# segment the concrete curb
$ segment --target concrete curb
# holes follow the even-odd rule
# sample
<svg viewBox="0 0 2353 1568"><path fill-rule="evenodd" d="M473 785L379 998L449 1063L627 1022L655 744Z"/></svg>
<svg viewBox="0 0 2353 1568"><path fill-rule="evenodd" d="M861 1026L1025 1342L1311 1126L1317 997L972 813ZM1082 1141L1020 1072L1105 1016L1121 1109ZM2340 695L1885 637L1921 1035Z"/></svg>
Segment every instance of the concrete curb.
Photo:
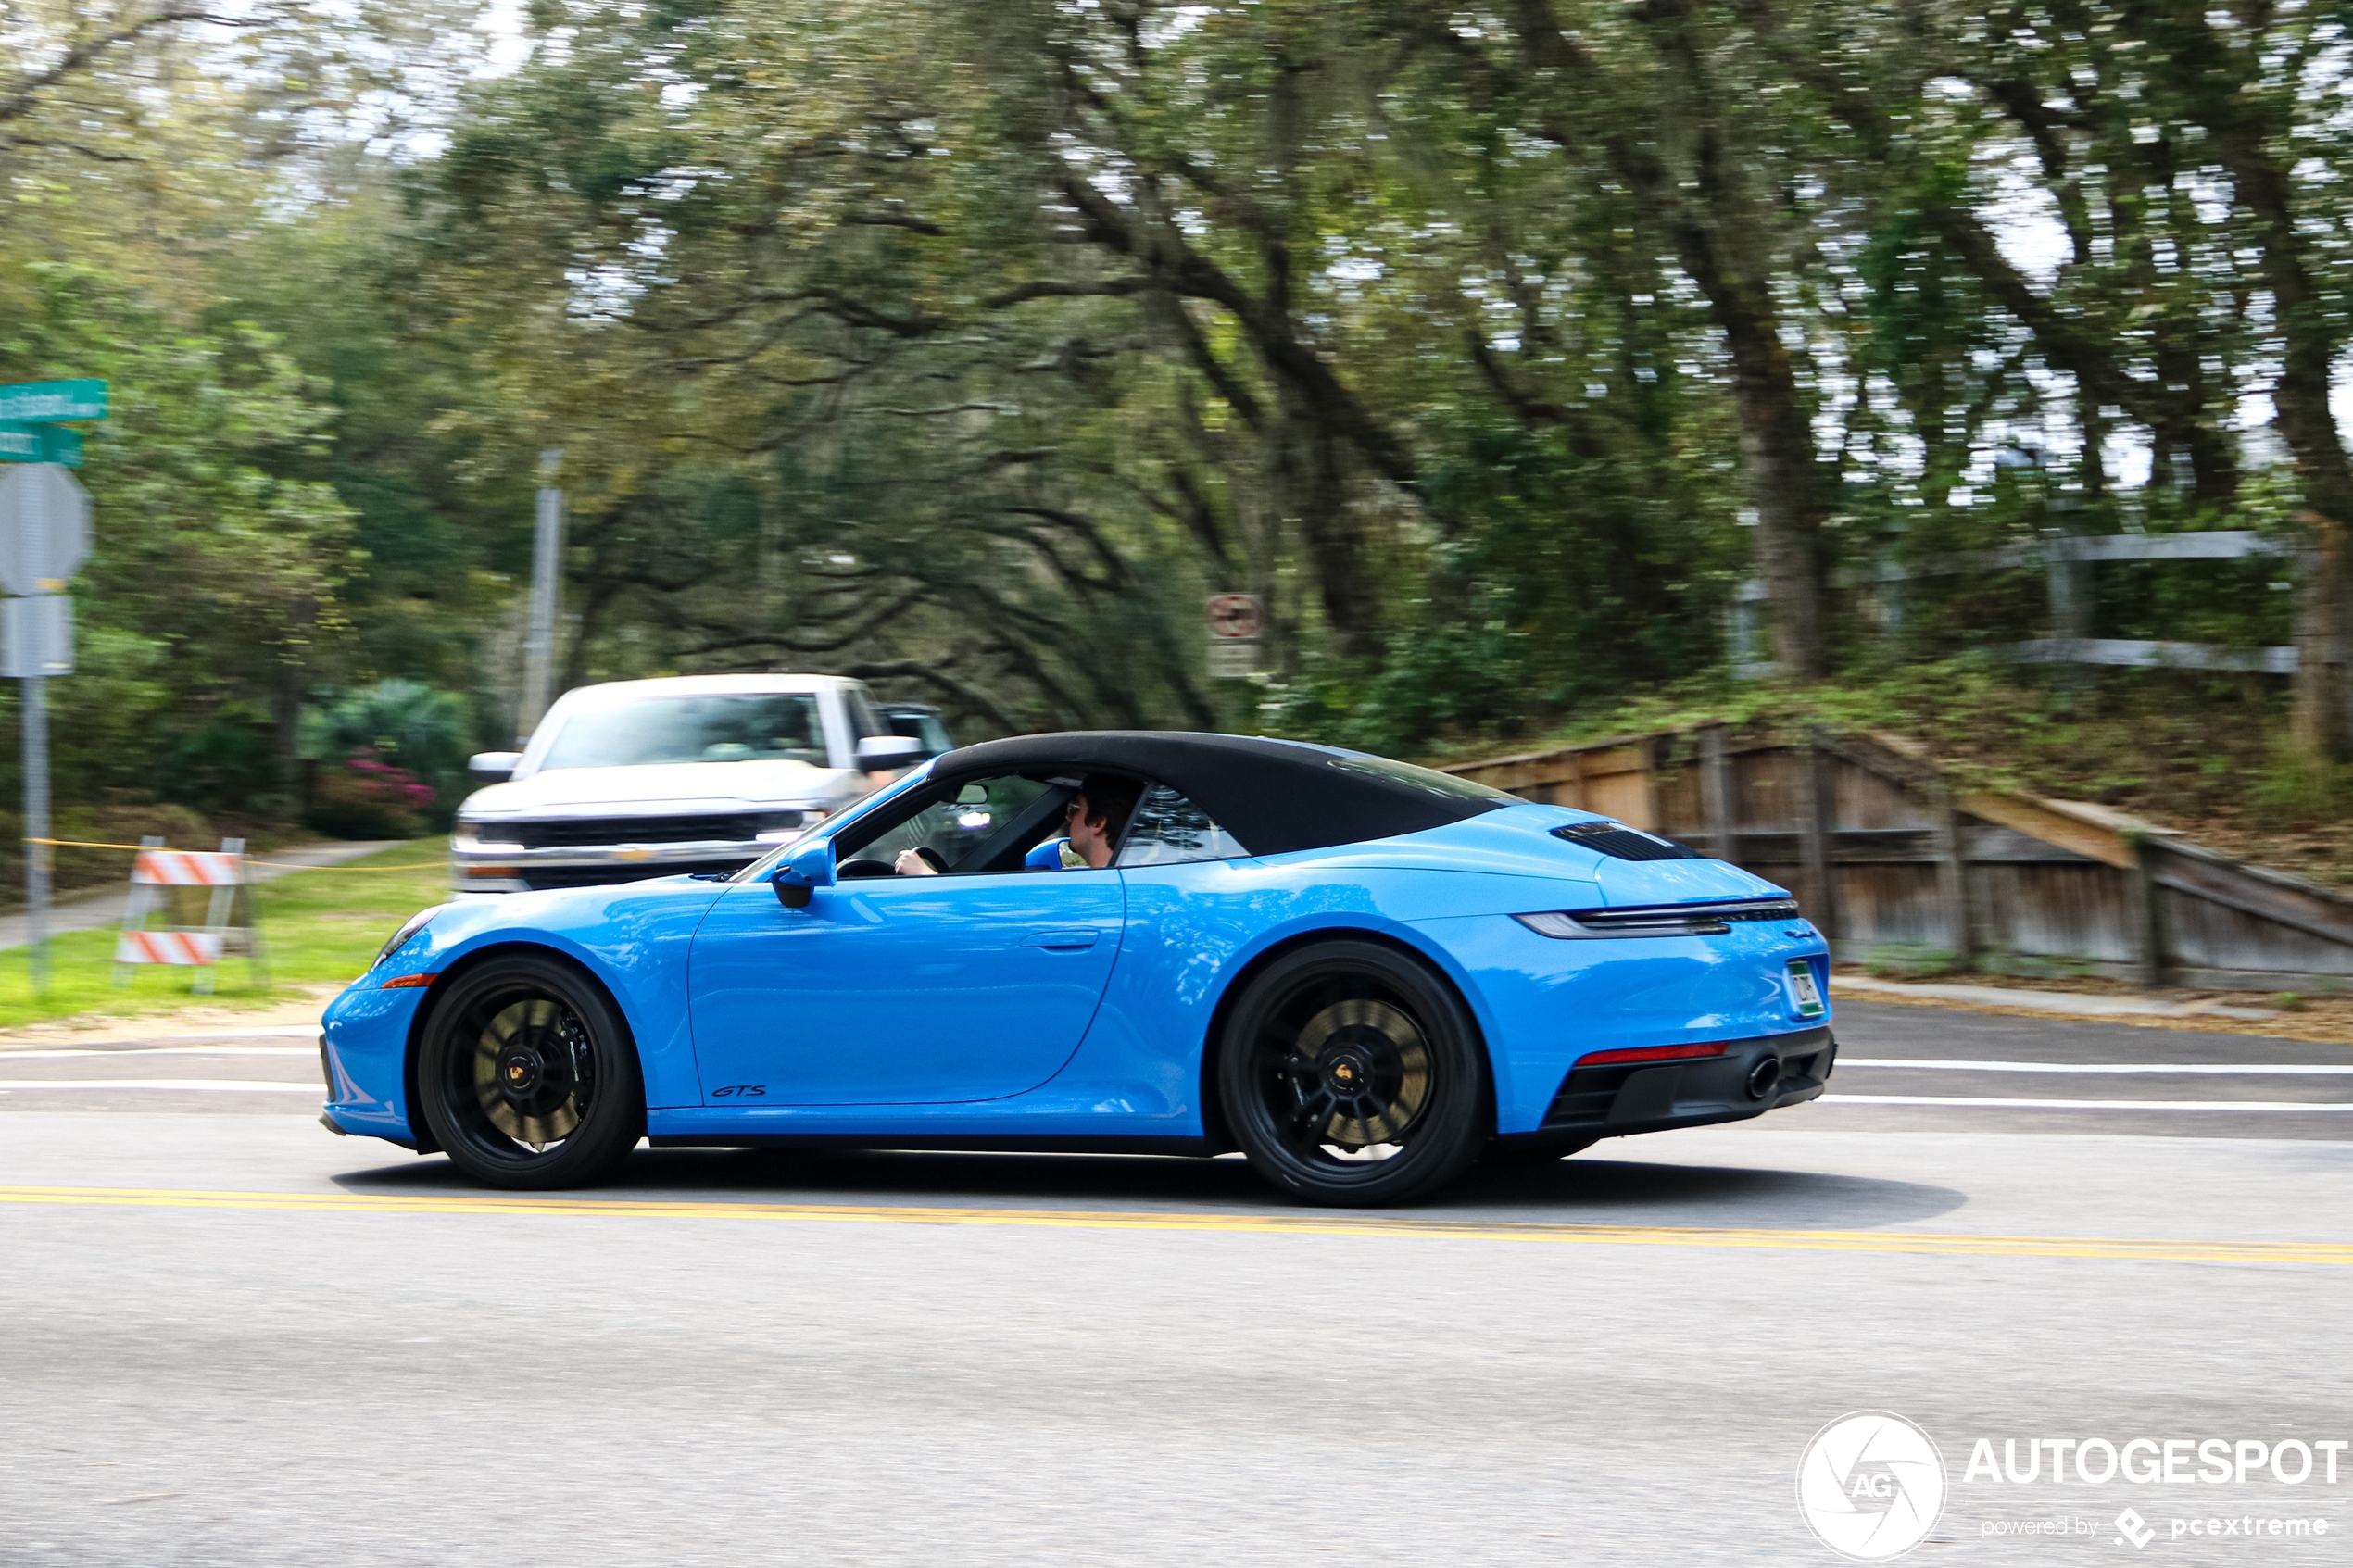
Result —
<svg viewBox="0 0 2353 1568"><path fill-rule="evenodd" d="M2276 1010L2211 1002L2173 1002L2152 997L2058 992L2017 988L1935 983L1901 983L1863 976L1832 975L1831 990L1859 993L1867 997L2045 1012L2057 1015L2091 1018L2153 1017L2189 1019L2207 1017L2252 1022L2271 1021L2281 1016Z"/></svg>

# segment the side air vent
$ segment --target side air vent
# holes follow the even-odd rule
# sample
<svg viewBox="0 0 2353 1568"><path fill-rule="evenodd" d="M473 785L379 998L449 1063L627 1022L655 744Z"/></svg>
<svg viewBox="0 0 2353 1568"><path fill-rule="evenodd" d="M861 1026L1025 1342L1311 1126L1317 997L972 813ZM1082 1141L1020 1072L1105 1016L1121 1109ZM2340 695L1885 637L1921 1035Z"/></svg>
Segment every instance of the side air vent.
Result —
<svg viewBox="0 0 2353 1568"><path fill-rule="evenodd" d="M1513 917L1539 934L1561 939L1616 938L1725 935L1735 922L1793 921L1801 917L1795 900L1781 898L1706 904L1587 909L1517 915Z"/></svg>
<svg viewBox="0 0 2353 1568"><path fill-rule="evenodd" d="M1608 820L1566 825L1551 830L1554 836L1611 857L1630 861L1650 861L1704 858L1683 845Z"/></svg>

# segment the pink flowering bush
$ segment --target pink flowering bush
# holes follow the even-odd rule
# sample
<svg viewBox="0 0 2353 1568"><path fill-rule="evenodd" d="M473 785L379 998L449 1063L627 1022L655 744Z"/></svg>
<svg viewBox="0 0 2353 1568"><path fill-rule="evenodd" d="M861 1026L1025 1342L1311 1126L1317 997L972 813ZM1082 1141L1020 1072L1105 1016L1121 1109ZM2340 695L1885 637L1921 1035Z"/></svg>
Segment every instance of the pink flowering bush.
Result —
<svg viewBox="0 0 2353 1568"><path fill-rule="evenodd" d="M435 804L436 791L406 770L383 760L373 748L361 746L340 762L322 767L308 818L311 825L333 836L348 838L403 838L419 836L426 831L424 814Z"/></svg>

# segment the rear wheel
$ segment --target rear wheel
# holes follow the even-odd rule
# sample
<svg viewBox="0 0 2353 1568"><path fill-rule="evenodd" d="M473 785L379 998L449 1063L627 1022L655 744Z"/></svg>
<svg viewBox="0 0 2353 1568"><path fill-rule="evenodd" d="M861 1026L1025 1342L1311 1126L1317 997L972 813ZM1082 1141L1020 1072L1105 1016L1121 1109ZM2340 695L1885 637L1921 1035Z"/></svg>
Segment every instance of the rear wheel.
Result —
<svg viewBox="0 0 2353 1568"><path fill-rule="evenodd" d="M643 1094L637 1063L623 1022L610 1000L574 970L549 958L497 958L464 974L433 1003L419 1063L418 1092L426 1123L453 1163L478 1182L509 1188L558 1188L587 1184L608 1174L635 1146L644 1129Z"/></svg>
<svg viewBox="0 0 2353 1568"><path fill-rule="evenodd" d="M1254 1169L1281 1190L1306 1201L1331 1206L1405 1202L1453 1180L1478 1156L1491 1123L1486 1060L1472 1021L1452 988L1421 963L1384 945L1334 940L1284 956L1257 976L1237 1001L1226 1030L1217 1076L1227 1123Z"/></svg>

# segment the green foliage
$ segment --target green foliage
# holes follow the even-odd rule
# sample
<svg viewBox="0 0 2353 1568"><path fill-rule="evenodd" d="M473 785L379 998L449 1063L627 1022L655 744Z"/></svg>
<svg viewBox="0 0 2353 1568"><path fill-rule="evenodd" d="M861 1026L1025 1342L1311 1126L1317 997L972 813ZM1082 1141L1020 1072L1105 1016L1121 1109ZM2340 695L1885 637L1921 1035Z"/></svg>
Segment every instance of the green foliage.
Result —
<svg viewBox="0 0 2353 1568"><path fill-rule="evenodd" d="M365 751L380 761L399 768L446 797L466 787L466 760L471 752L472 720L463 698L410 681L388 680L344 695L323 711L321 738L332 756L345 758Z"/></svg>
<svg viewBox="0 0 2353 1568"><path fill-rule="evenodd" d="M1887 724L1934 735L1971 769L2151 802L2210 802L2245 788L2269 821L2301 822L2342 809L2334 771L2271 757L2285 701L2265 678L2139 671L2068 683L2000 666L2003 646L2053 630L2040 553L2051 533L2251 527L2290 544L2352 487L2334 417L2309 398L2353 337L2353 254L2337 246L2353 144L2326 84L2342 47L2321 12L2115 7L2007 13L1534 4L1457 16L1392 0L1184 6L690 0L631 6L533 0L527 56L498 71L459 69L471 0L384 12L265 6L250 31L151 28L0 111L0 378L107 377L117 414L90 433L99 547L77 589L82 669L57 690L61 799L290 810L307 758L321 763L312 821L349 831L416 831L461 791L463 753L512 736L537 463L559 447L569 517L561 683L775 667L843 671L942 702L963 733L1111 724L1265 727L1390 751L1449 752L1629 727L1685 710ZM2087 576L2088 635L2279 646L2295 633L2289 558L2103 567ZM1762 634L1813 640L1831 679L1801 695L1725 679L1744 580L1818 590L1821 627L1801 635L1792 602L1764 606ZM1265 684L1210 682L1202 664L1202 596L1239 589L1266 603ZM115 13L48 3L22 13L27 49L59 49ZM428 134L363 119L396 100ZM383 769L434 789L429 810Z"/></svg>
<svg viewBox="0 0 2353 1568"><path fill-rule="evenodd" d="M166 312L92 267L35 261L0 270L0 295L17 307L0 317L0 380L94 376L111 383L111 418L90 430L82 478L91 494L95 522L93 554L75 585L82 659L75 678L59 684L55 765L60 799L152 795L197 806L248 805L284 790L286 752L273 739L299 696L299 672L313 645L342 631L336 590L355 563L347 510L331 487L282 471L320 448L329 418L313 384L267 332L244 324L216 333L177 329Z"/></svg>
<svg viewBox="0 0 2353 1568"><path fill-rule="evenodd" d="M1896 942L1876 945L1864 957L1864 968L1874 976L1913 980L1931 979L1954 972L1958 966L1957 956L1952 950L1922 943Z"/></svg>

